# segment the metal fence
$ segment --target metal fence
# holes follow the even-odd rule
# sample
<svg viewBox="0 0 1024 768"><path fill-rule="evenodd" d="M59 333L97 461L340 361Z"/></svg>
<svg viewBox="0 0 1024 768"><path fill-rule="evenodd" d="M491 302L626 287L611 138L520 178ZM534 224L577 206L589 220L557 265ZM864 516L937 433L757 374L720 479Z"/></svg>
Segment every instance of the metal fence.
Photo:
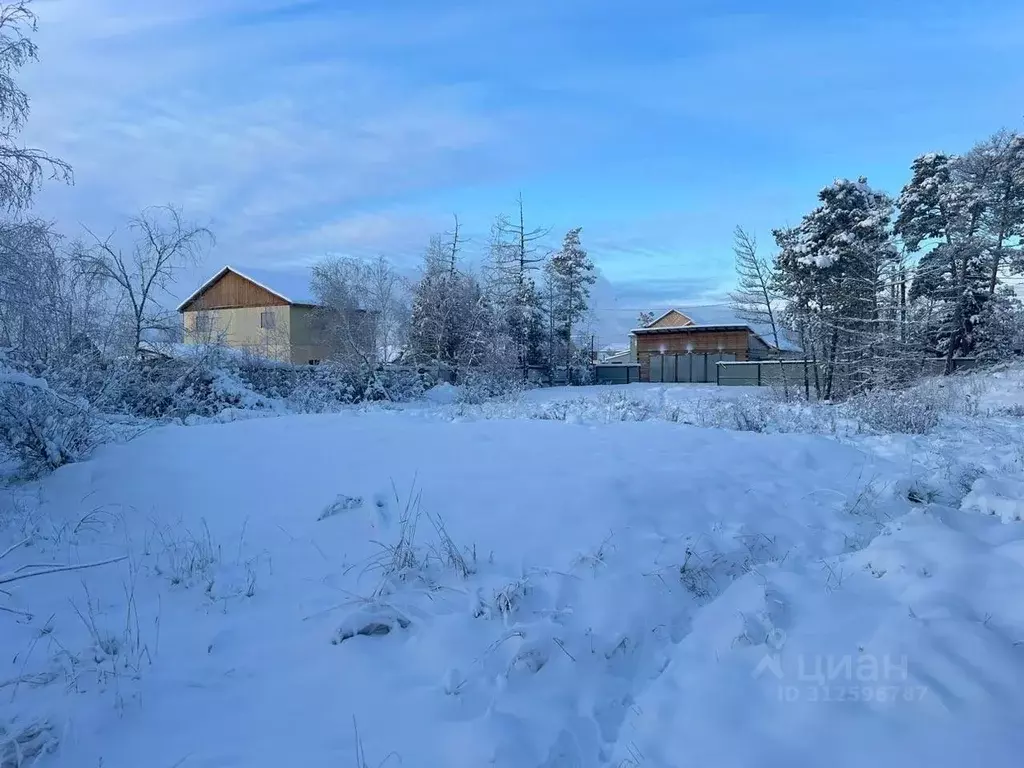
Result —
<svg viewBox="0 0 1024 768"><path fill-rule="evenodd" d="M731 362L722 362L717 365L717 384L724 386L782 386L784 377L789 386L804 384L805 370L813 386L814 376L813 363L809 361L793 360L774 360ZM946 360L942 359L928 359L920 361L921 368L920 373L925 376L940 375L945 371ZM953 363L955 371L964 371L972 369L979 364L975 358L954 358Z"/></svg>
<svg viewBox="0 0 1024 768"><path fill-rule="evenodd" d="M783 376L788 383L804 382L805 364L809 369L812 363L799 360L786 360L781 363L777 360L769 361L725 362L718 365L717 384L724 386L774 386L783 384Z"/></svg>
<svg viewBox="0 0 1024 768"><path fill-rule="evenodd" d="M640 381L640 368L639 364L632 364L597 364L594 369L595 373L595 381L599 384L628 384Z"/></svg>
<svg viewBox="0 0 1024 768"><path fill-rule="evenodd" d="M731 354L688 353L684 354L652 354L650 358L649 381L653 383L715 383L717 379L717 367L719 363L735 361L735 355Z"/></svg>

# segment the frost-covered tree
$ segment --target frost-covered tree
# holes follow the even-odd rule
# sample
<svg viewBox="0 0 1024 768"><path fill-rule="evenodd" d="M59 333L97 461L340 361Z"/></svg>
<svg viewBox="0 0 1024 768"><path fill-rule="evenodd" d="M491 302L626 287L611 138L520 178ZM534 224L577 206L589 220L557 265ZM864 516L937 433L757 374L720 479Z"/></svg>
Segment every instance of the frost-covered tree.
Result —
<svg viewBox="0 0 1024 768"><path fill-rule="evenodd" d="M567 378L571 378L573 363L573 328L586 316L591 286L596 282L594 266L580 240L581 228L577 227L568 231L564 237L561 249L552 255L545 268L549 286L549 299L550 327L553 335L559 339L564 347L564 362Z"/></svg>
<svg viewBox="0 0 1024 768"><path fill-rule="evenodd" d="M942 153L929 153L915 158L911 168L911 178L903 188L897 201L898 214L895 221L894 229L910 251L917 251L925 240L947 239L952 217L949 207L950 203L947 192L951 185L953 157Z"/></svg>
<svg viewBox="0 0 1024 768"><path fill-rule="evenodd" d="M409 325L409 298L406 284L387 259L382 256L370 261L346 257L326 257L313 266L311 288L320 308L318 315L318 331L326 340L336 363L357 364L368 370L380 363L396 361L404 352Z"/></svg>
<svg viewBox="0 0 1024 768"><path fill-rule="evenodd" d="M968 170L979 165L985 174L976 174L983 190L984 210L982 214L981 231L988 242L989 258L987 289L989 295L995 295L1003 271L1024 272L1024 253L1022 249L1024 234L1024 137L1014 132L1000 131L976 146L963 159Z"/></svg>
<svg viewBox="0 0 1024 768"><path fill-rule="evenodd" d="M544 302L535 278L546 259L546 254L541 250L540 243L549 234L547 229L527 227L522 196L517 199L517 213L514 217L505 215L499 216L492 226L486 280L486 291L492 319L497 354L510 356L525 381L530 366L544 362L545 332Z"/></svg>
<svg viewBox="0 0 1024 768"><path fill-rule="evenodd" d="M996 293L986 300L975 319L973 344L975 356L983 360L1002 361L1024 352L1024 305L1007 286L1001 286Z"/></svg>
<svg viewBox="0 0 1024 768"><path fill-rule="evenodd" d="M488 313L482 302L482 292L477 278L461 267L460 254L463 242L457 217L453 231L432 237L424 256L420 277L412 286L412 316L409 339L409 357L422 364L430 364L450 370L458 382L467 368L479 363L484 353L481 327L487 320Z"/></svg>
<svg viewBox="0 0 1024 768"><path fill-rule="evenodd" d="M777 280L774 271L774 264L767 258L758 254L756 238L740 227L736 227L734 234L734 251L737 276L737 289L730 294L731 304L739 317L748 322L769 329L776 348L780 347L784 334L781 322L780 297L776 291Z"/></svg>
<svg viewBox="0 0 1024 768"><path fill-rule="evenodd" d="M889 352L880 344L891 337L892 313L886 304L891 292L887 290L899 271L899 256L890 236L892 201L887 195L871 188L863 177L856 181L841 179L819 192L820 205L804 217L795 228L775 230L774 234L779 250L775 262L775 287L788 301L788 308L805 345L820 367L823 379L817 382L821 396L828 398L872 385L879 374L890 368Z"/></svg>
<svg viewBox="0 0 1024 768"><path fill-rule="evenodd" d="M450 264L446 245L440 236L433 236L424 255L420 276L412 287L409 357L423 363L431 362L450 366L454 360L459 331L460 302L457 295L458 273Z"/></svg>
<svg viewBox="0 0 1024 768"><path fill-rule="evenodd" d="M31 219L0 223L0 348L7 348L19 361L47 365L55 363L75 345L79 347L86 343L101 349L111 346L117 307L110 302L102 280L91 280L77 273L60 238L49 223Z"/></svg>
<svg viewBox="0 0 1024 768"><path fill-rule="evenodd" d="M1021 268L1021 237L1024 232L1024 141L1015 133L1000 131L962 156L933 153L916 158L912 166L912 177L902 191L898 203L900 211L895 228L910 252L920 252L910 296L912 301L927 301L933 310L923 336L929 348L947 359L946 372L952 372L954 356L971 354L984 319L999 316L982 311L986 303L996 296L1003 271Z"/></svg>
<svg viewBox="0 0 1024 768"><path fill-rule="evenodd" d="M911 169L911 178L901 191L897 204L899 211L894 228L910 253L924 251L916 266L910 296L911 302L927 299L929 303L928 326L922 329L925 344L936 354L948 354L950 362L954 354L962 351L969 332L967 325L983 275L981 252L971 241L974 228L970 224L970 199L977 197L957 178L957 158L944 153L929 153L914 159Z"/></svg>
<svg viewBox="0 0 1024 768"><path fill-rule="evenodd" d="M90 279L106 281L116 287L126 312L132 354L138 352L145 334L150 331L162 331L178 322L160 303L181 269L198 262L204 250L214 239L209 229L184 221L180 210L170 205L147 208L128 222L131 244L123 248L114 234L102 239L90 232L91 243L78 251L74 256L82 274Z"/></svg>
<svg viewBox="0 0 1024 768"><path fill-rule="evenodd" d="M782 297L776 292L777 280L774 271L774 264L768 259L758 254L756 238L737 225L734 231L734 251L737 276L737 289L730 294L730 301L738 317L754 325L768 330L776 350L781 349L784 332L782 325ZM780 360L779 369L784 395L788 400L789 389L784 366Z"/></svg>
<svg viewBox="0 0 1024 768"><path fill-rule="evenodd" d="M77 331L78 322L88 318L72 311L94 286L73 279L53 228L49 222L20 218L20 214L31 205L33 196L44 178L51 177L69 183L73 180L70 165L38 149L24 147L17 140L29 117L30 100L15 78L24 65L37 59L38 51L32 36L36 30L36 18L27 0L0 3L0 213L6 215L0 221L0 344L22 359L45 360L68 344Z"/></svg>
<svg viewBox="0 0 1024 768"><path fill-rule="evenodd" d="M0 3L0 209L8 213L16 213L28 207L34 194L44 177L48 176L68 183L72 181L71 166L39 149L24 147L17 142L17 137L24 127L29 114L30 100L14 79L14 74L26 64L37 59L38 49L31 36L36 30L36 17L30 8L30 0L20 0L10 3Z"/></svg>

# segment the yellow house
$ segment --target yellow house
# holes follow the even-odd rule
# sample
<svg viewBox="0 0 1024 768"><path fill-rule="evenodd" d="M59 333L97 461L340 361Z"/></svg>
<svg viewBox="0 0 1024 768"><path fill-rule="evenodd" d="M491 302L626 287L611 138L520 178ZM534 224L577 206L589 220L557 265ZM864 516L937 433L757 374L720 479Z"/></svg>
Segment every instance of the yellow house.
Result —
<svg viewBox="0 0 1024 768"><path fill-rule="evenodd" d="M317 304L296 291L286 294L272 288L268 284L229 266L225 266L177 307L183 319L184 339L187 344L218 344L250 353L254 355L292 364L317 364L328 356L328 349L317 329Z"/></svg>

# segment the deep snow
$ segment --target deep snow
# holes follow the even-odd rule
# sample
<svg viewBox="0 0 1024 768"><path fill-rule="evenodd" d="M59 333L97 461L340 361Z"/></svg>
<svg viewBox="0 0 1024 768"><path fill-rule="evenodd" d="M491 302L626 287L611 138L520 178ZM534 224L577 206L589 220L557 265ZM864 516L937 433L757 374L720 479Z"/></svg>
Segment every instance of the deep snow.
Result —
<svg viewBox="0 0 1024 768"><path fill-rule="evenodd" d="M620 422L608 416L619 390L651 403L735 398L737 390L700 387L585 388L528 393L519 403L467 411L448 390L419 408L367 408L334 415L291 416L155 429L126 444L105 446L88 462L63 468L41 482L3 491L1 552L0 575L34 563L86 563L129 554L121 563L1 584L0 605L0 728L45 724L22 748L52 747L40 765L69 766L375 766L618 766L1019 765L1024 733L1024 526L1010 513L1024 496L1024 435L1013 408L1024 403L1021 374L989 376L989 416L951 419L931 435L834 437L713 430L658 419ZM536 418L536 407L591 403L559 421Z"/></svg>

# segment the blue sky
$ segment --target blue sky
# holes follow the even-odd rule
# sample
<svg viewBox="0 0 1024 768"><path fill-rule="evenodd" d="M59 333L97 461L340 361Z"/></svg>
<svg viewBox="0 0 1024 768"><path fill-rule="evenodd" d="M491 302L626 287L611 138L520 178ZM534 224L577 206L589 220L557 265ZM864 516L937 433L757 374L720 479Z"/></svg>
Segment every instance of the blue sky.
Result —
<svg viewBox="0 0 1024 768"><path fill-rule="evenodd" d="M732 228L741 223L770 245L770 227L794 222L813 204L816 190L838 176L867 175L872 183L897 193L913 155L936 149L961 150L1002 126L1020 127L1024 116L1024 7L1013 1L858 2L663 0L583 0L326 2L320 0L38 0L40 59L23 76L34 106L25 139L69 160L77 170L75 188L46 187L35 213L57 219L70 235L81 224L106 232L142 206L173 201L216 231L219 243L199 270L182 277L181 296L225 263L298 272L327 252L369 256L382 253L411 271L430 233L447 228L455 211L480 248L490 221L523 194L529 219L558 233L578 225L603 276L595 298L601 341L615 342L640 309L716 301L732 286Z"/></svg>

